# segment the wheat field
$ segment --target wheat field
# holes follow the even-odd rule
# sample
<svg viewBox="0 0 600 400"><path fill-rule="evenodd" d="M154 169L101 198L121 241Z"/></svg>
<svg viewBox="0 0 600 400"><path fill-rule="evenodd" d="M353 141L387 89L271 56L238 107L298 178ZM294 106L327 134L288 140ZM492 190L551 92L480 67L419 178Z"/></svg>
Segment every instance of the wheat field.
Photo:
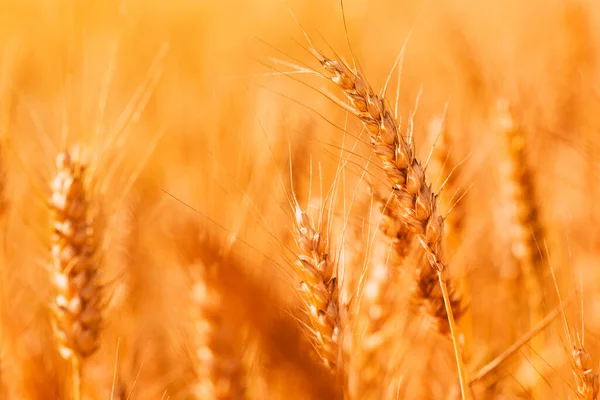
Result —
<svg viewBox="0 0 600 400"><path fill-rule="evenodd" d="M254 1L142 0L1 0L0 15L0 399L351 399L600 399L600 327L600 228L596 206L600 199L597 155L600 151L600 3L589 0L529 1L258 0Z"/></svg>

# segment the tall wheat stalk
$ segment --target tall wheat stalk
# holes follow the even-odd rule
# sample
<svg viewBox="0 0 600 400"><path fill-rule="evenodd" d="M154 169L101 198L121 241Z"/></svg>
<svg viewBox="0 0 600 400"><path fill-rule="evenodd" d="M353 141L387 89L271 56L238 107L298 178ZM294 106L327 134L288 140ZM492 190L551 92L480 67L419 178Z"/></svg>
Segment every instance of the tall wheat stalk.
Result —
<svg viewBox="0 0 600 400"><path fill-rule="evenodd" d="M442 294L448 319L449 328L453 343L463 399L470 398L467 373L461 353L460 336L455 321L451 296L448 287L448 276L446 266L442 259L442 242L444 222L438 211L437 196L433 193L425 178L425 171L413 153L412 145L400 135L399 127L384 99L375 94L361 74L340 61L327 58L315 50L313 53L317 58L326 72L326 77L338 86L351 101L347 109L362 121L370 137L374 152L382 162L383 168L398 200L399 214L406 225L417 237L425 252L431 268L435 271Z"/></svg>

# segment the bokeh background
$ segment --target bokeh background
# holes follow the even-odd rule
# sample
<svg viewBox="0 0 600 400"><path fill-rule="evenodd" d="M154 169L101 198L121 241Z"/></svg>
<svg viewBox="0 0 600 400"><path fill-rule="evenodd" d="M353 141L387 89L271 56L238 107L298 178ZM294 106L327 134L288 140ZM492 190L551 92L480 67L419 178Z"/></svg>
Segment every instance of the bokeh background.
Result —
<svg viewBox="0 0 600 400"><path fill-rule="evenodd" d="M0 1L0 126L6 207L2 222L2 398L62 399L66 368L54 349L48 315L51 288L47 270L50 230L45 206L57 151L79 143L93 162L93 174L105 218L104 277L109 297L101 347L86 369L86 397L110 399L116 370L123 391L138 399L187 398L191 380L190 338L186 291L190 266L209 247L197 245L198 237L209 238L215 249L230 242L238 260L227 272L228 315L240 324L239 336L249 374L248 394L251 398L322 399L340 395L307 355L311 346L299 331L297 281L289 264L292 220L287 196L291 185L302 204L336 187L335 217L346 222L357 243L366 241L363 225L370 218L359 205L368 146L356 141L361 125L327 97L341 97L327 81L309 69L320 70L302 30L325 54L358 60L362 73L377 91L391 75L388 95L406 127L414 110L415 149L425 160L432 146L429 124L448 107L446 124L453 141L451 155L460 163L456 181L469 192L461 201L465 227L457 252L450 255L450 269L469 282L473 321L473 371L497 355L516 339L510 304L519 293L504 290L511 278L510 251L501 194L502 136L495 119L496 102L508 98L527 141L527 159L536 183L536 197L547 234L540 249L548 248L545 306L550 312L558 301L550 271L554 269L563 298L575 291L577 301L565 310L572 330L585 335L585 348L597 360L600 315L597 158L600 142L600 87L597 55L600 42L600 2L577 0L477 2L458 0L415 1L367 0L336 0L172 1L4 1ZM549 338L543 353L516 352L484 386L502 386L500 391L530 399L533 386L546 387L548 398L573 398L567 337L561 318L547 328ZM450 344L440 338L428 338L413 352L407 373L410 398L445 398L456 381ZM405 42L399 96L397 72L390 71ZM337 229L330 238L340 255L348 244ZM347 159L343 176L339 174L340 159Z"/></svg>

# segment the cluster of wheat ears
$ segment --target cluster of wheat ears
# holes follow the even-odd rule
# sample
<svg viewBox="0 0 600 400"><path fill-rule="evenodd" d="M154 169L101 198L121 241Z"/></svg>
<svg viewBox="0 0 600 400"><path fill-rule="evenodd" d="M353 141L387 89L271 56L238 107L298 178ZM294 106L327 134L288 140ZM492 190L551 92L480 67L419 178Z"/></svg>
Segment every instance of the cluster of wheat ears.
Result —
<svg viewBox="0 0 600 400"><path fill-rule="evenodd" d="M541 64L560 59L545 75L519 44L528 41L498 33L497 50L510 58L500 44L513 41L515 71L495 64L477 40L468 38L474 31L493 39L495 31L475 22L489 14L474 7L469 28L455 27L461 1L448 1L428 17L407 1L404 39L385 46L376 26L356 22L370 20L363 1L333 2L332 14L343 16L332 41L312 32L310 13L325 5L289 7L277 3L290 27L273 27L273 32L297 32L300 38L288 47L266 29L248 43L230 32L246 32L245 21L261 22L269 7L182 3L144 8L143 1L105 5L66 1L56 5L6 9L34 33L8 22L1 35L0 110L0 399L436 399L600 399L595 319L598 315L598 230L595 223L596 152L600 101L594 91L596 35L587 17L590 8L571 0L538 16L552 26ZM230 55L244 43L258 44L266 57L253 55L257 74L234 64L248 55ZM506 8L498 15L534 15L532 8ZM437 41L452 43L451 56L438 56ZM401 46L380 60L373 55L393 45ZM530 32L535 28L513 20L516 32ZM432 32L444 32L449 38L431 39ZM559 75L569 82L568 90L555 79Z"/></svg>

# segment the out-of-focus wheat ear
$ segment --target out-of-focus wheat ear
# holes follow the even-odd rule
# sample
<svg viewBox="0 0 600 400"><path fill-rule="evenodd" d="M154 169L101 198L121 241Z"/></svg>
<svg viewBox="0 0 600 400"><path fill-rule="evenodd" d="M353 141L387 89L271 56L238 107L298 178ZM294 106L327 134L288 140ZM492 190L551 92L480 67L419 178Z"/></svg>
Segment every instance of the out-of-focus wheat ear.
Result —
<svg viewBox="0 0 600 400"><path fill-rule="evenodd" d="M420 162L414 155L412 140L408 141L400 133L399 125L395 119L386 100L375 93L361 73L352 69L341 61L327 58L315 50L313 53L326 72L326 77L339 87L350 101L350 105L339 102L340 106L354 114L362 122L370 137L373 151L382 162L382 167L394 191L399 207L398 213L406 225L416 236L426 254L428 262L437 275L448 319L449 329L453 344L463 399L471 398L468 381L467 373L461 353L460 334L456 324L448 285L449 277L445 262L442 259L444 220L439 213L437 196L433 192L425 177L425 172Z"/></svg>
<svg viewBox="0 0 600 400"><path fill-rule="evenodd" d="M505 145L502 162L500 166L502 196L509 229L512 256L517 268L517 281L511 284L516 290L513 294L514 301L524 300L520 312L527 311L528 318L521 329L525 331L543 318L543 279L545 267L543 256L537 243L543 244L545 238L543 226L540 219L532 171L527 161L526 140L525 134L511 114L510 105L505 99L499 99L497 106L497 128ZM543 335L532 341L532 346L540 351L543 346Z"/></svg>
<svg viewBox="0 0 600 400"><path fill-rule="evenodd" d="M421 245L416 241L417 237L407 227L398 211L401 209L398 203L398 199L392 195L386 201L379 195L374 195L382 214L382 222L379 229L394 243L394 261L393 265L397 268L411 267L415 272L415 281L410 289L412 306L429 321L432 329L444 335L449 334L450 330L443 294L440 288L436 271L431 268L424 255ZM461 288L457 287L453 281L449 279L447 286L452 311L459 324L468 310ZM465 342L461 340L463 347Z"/></svg>
<svg viewBox="0 0 600 400"><path fill-rule="evenodd" d="M235 351L235 327L227 319L226 310L224 306L225 299L215 280L215 275L222 264L215 263L210 265L196 263L191 266L192 284L192 311L191 316L194 327L194 336L195 354L194 367L196 378L193 393L196 399L206 399L225 400L240 399L244 398L243 371L240 354Z"/></svg>
<svg viewBox="0 0 600 400"><path fill-rule="evenodd" d="M335 274L336 263L329 247L329 242L324 224L315 225L307 213L295 202L294 207L294 238L299 250L295 264L295 269L299 275L301 280L300 286L310 323L309 334L313 338L316 349L325 366L333 371L337 370L339 355L340 324L338 290Z"/></svg>
<svg viewBox="0 0 600 400"><path fill-rule="evenodd" d="M439 192L441 185L445 185L438 198L441 210L451 210L445 220L444 239L444 245L450 254L457 254L463 241L465 217L466 213L463 200L465 193L463 188L458 184L460 171L456 169L457 161L452 152L453 141L444 117L439 117L431 121L429 134L435 146L430 160L427 166L427 174L431 182L436 182L435 190ZM458 285L462 304L462 317L457 319L463 341L462 353L464 361L468 364L472 355L471 345L473 332L473 324L471 310L469 306L469 287L466 268L461 268L457 273L460 278Z"/></svg>
<svg viewBox="0 0 600 400"><path fill-rule="evenodd" d="M99 258L97 253L99 232L94 232L95 227L89 201L90 197L88 181L86 175L86 166L80 159L79 147L70 151L64 151L58 154L56 160L57 171L51 186L52 193L48 203L50 208L52 235L51 242L52 278L55 294L52 304L54 332L60 354L63 358L72 362L73 370L73 387L72 396L74 400L81 399L81 375L84 361L98 349L102 318L102 306L101 287L98 282Z"/></svg>
<svg viewBox="0 0 600 400"><path fill-rule="evenodd" d="M377 229L373 234L371 249L363 284L359 291L358 306L354 318L354 341L350 358L349 390L351 399L379 399L383 397L386 389L383 381L391 365L389 346L393 343L397 343L402 334L404 326L399 326L403 321L397 320L392 330L390 326L393 314L399 314L395 308L397 298L401 292L402 284L398 278L406 269L401 265L410 243L408 239L410 233L403 224L394 217L392 209L388 208L388 203L380 195L374 194L373 221L377 225ZM395 196L389 196L390 201L394 200Z"/></svg>
<svg viewBox="0 0 600 400"><path fill-rule="evenodd" d="M547 266L541 249L546 243L545 229L540 216L539 199L536 191L534 170L528 161L526 133L513 114L510 103L506 99L500 98L497 103L498 130L504 142L503 160L500 165L502 197L509 226L509 238L511 246L511 255L519 274L516 281L512 286L512 296L520 308L519 312L527 316L522 330L529 329L544 318L544 274ZM539 374L546 370L547 358L540 359L540 355L547 353L547 334L543 332L531 340L531 369ZM549 395L545 385L535 385L532 389L532 397L543 398Z"/></svg>
<svg viewBox="0 0 600 400"><path fill-rule="evenodd" d="M377 212L381 217L378 228L382 235L386 237L392 242L395 254L395 261L399 264L409 253L414 243L415 236L408 228L397 212L398 206L396 197L391 193L387 196L381 195L383 194L372 189L372 193Z"/></svg>
<svg viewBox="0 0 600 400"><path fill-rule="evenodd" d="M392 195L386 201L378 195L374 195L382 212L382 223L380 227L381 231L393 241L394 245L395 267L408 267L414 269L416 278L410 289L412 305L429 321L432 329L446 336L449 332L449 325L445 305L444 298L439 286L436 271L432 269L424 258L424 253L414 234L408 229L402 218L398 213L400 209L397 198ZM465 304L462 292L450 279L447 285L452 311L458 321L462 321L465 313L468 309Z"/></svg>

